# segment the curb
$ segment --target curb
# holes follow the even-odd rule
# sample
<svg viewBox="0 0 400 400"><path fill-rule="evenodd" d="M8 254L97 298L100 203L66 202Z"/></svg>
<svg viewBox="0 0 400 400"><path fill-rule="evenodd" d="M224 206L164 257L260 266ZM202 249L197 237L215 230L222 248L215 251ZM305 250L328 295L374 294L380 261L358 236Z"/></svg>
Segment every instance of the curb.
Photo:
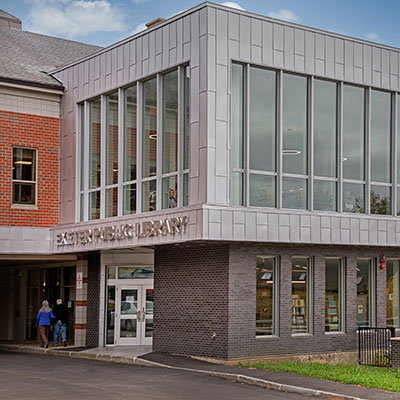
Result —
<svg viewBox="0 0 400 400"><path fill-rule="evenodd" d="M109 355L86 353L72 351L60 351L52 349L47 349L11 346L5 345L0 345L0 351L5 351L19 353L46 355L61 357L67 357L124 364L151 367L158 367L191 372L195 372L207 375L218 377L237 382L254 385L278 391L294 393L331 400L366 400L361 398L319 390L278 383L240 374L219 372L172 366L151 361L136 357L115 356Z"/></svg>

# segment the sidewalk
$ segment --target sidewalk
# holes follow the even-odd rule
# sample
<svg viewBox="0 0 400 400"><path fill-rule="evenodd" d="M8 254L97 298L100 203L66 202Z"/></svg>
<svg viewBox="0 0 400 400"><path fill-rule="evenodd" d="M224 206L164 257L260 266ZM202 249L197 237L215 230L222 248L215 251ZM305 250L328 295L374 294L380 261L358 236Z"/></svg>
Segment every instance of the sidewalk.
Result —
<svg viewBox="0 0 400 400"><path fill-rule="evenodd" d="M0 344L0 351L9 351L71 357L155 367L161 367L194 371L235 381L266 387L272 389L329 399L358 400L400 400L400 393L390 392L312 378L299 375L273 371L250 369L220 364L211 363L188 357L171 355L161 353L151 352L151 347L114 347L87 349L71 347L63 348L52 348L44 349L34 345Z"/></svg>

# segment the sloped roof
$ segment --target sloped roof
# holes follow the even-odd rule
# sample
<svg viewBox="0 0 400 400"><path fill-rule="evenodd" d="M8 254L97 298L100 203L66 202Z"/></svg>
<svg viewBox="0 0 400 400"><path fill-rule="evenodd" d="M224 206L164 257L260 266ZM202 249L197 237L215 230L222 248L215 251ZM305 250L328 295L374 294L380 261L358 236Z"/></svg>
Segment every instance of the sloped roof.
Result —
<svg viewBox="0 0 400 400"><path fill-rule="evenodd" d="M12 19L12 20L21 22L21 20L14 16L8 13L3 10L0 9L0 16L1 18Z"/></svg>
<svg viewBox="0 0 400 400"><path fill-rule="evenodd" d="M94 53L102 48L100 47L34 33L20 29L4 28L0 27L0 81L8 81L57 88L62 88L62 85L54 78L46 73L57 68Z"/></svg>

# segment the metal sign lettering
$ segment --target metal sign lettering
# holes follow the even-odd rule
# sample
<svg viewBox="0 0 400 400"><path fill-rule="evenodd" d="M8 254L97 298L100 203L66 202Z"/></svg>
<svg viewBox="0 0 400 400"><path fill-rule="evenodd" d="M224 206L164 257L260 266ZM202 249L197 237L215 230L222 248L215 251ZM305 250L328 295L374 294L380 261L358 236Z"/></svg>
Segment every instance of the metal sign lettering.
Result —
<svg viewBox="0 0 400 400"><path fill-rule="evenodd" d="M111 241L116 240L131 239L135 237L142 238L170 234L181 233L185 233L188 220L187 216L174 218L143 221L142 223L115 225L106 226L74 231L67 231L57 234L56 239L57 246L76 245L81 245L93 243L100 241Z"/></svg>

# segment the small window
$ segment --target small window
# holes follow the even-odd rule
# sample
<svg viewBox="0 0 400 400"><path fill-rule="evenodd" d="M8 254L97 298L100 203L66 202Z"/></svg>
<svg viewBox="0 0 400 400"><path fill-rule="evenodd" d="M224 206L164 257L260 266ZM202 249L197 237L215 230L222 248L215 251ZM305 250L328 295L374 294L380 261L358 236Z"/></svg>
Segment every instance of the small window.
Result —
<svg viewBox="0 0 400 400"><path fill-rule="evenodd" d="M13 148L12 182L12 203L18 205L36 205L36 149L22 148L17 148Z"/></svg>
<svg viewBox="0 0 400 400"><path fill-rule="evenodd" d="M310 312L309 308L310 288L310 258L292 258L292 334L301 334L310 333L309 328L309 316Z"/></svg>

